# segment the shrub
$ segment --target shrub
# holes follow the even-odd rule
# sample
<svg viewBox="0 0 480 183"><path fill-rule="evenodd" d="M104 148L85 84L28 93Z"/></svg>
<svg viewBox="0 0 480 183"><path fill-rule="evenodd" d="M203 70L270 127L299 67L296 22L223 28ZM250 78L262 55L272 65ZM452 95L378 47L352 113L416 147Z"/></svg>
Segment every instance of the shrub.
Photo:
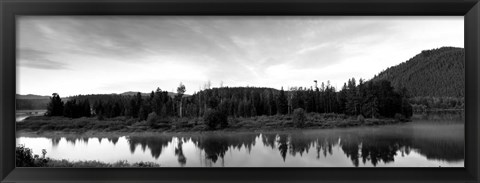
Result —
<svg viewBox="0 0 480 183"><path fill-rule="evenodd" d="M208 127L206 125L202 124L201 125L197 125L192 128L191 130L194 131L206 131Z"/></svg>
<svg viewBox="0 0 480 183"><path fill-rule="evenodd" d="M126 124L128 125L132 125L137 122L139 122L132 118L129 119L126 119Z"/></svg>
<svg viewBox="0 0 480 183"><path fill-rule="evenodd" d="M46 151L42 149L43 157L39 157L39 155L33 155L33 151L29 148L25 148L24 145L19 145L21 146L16 147L16 166L19 167L46 167L49 160L45 158Z"/></svg>
<svg viewBox="0 0 480 183"><path fill-rule="evenodd" d="M125 160L121 160L114 163L107 163L94 160L92 161L70 161L63 159L61 160L51 159L46 166L51 167L64 167L85 168L90 168L94 167L99 168L109 168L113 167L117 168L134 167L160 167L160 165L156 163L152 162L140 162L131 164L127 161Z"/></svg>
<svg viewBox="0 0 480 183"><path fill-rule="evenodd" d="M159 119L158 115L154 112L152 112L148 114L147 119L147 125L152 127L156 125L156 124Z"/></svg>
<svg viewBox="0 0 480 183"><path fill-rule="evenodd" d="M364 116L360 114L360 115L357 116L357 120L361 122L364 122L365 121L365 117Z"/></svg>
<svg viewBox="0 0 480 183"><path fill-rule="evenodd" d="M153 162L138 162L140 163L135 163L132 165L130 166L135 167L144 167L142 168L149 167L160 167L160 165Z"/></svg>
<svg viewBox="0 0 480 183"><path fill-rule="evenodd" d="M347 119L347 116L344 114L338 114L337 117L339 119Z"/></svg>
<svg viewBox="0 0 480 183"><path fill-rule="evenodd" d="M294 110L293 115L293 122L295 127L303 127L305 125L306 115L304 109L300 108L298 108Z"/></svg>
<svg viewBox="0 0 480 183"><path fill-rule="evenodd" d="M224 113L220 111L212 109L210 109L206 111L204 115L204 120L205 124L210 128L208 129L214 129L219 125L222 127L220 128L224 128L228 126L228 116Z"/></svg>
<svg viewBox="0 0 480 183"><path fill-rule="evenodd" d="M395 119L402 122L406 121L406 117L402 114L398 113L396 113L394 117Z"/></svg>
<svg viewBox="0 0 480 183"><path fill-rule="evenodd" d="M19 167L30 167L34 166L34 157L32 152L30 148L26 148L22 145L18 146L20 147L16 147L16 166Z"/></svg>
<svg viewBox="0 0 480 183"><path fill-rule="evenodd" d="M406 121L406 118L410 118L413 114L413 109L412 104L411 106L408 102L404 102L402 105L402 114L405 118Z"/></svg>
<svg viewBox="0 0 480 183"><path fill-rule="evenodd" d="M97 119L101 121L105 119L104 115L100 113L97 115Z"/></svg>
<svg viewBox="0 0 480 183"><path fill-rule="evenodd" d="M334 113L326 113L325 112L324 117L326 120L330 119L334 119L338 116Z"/></svg>

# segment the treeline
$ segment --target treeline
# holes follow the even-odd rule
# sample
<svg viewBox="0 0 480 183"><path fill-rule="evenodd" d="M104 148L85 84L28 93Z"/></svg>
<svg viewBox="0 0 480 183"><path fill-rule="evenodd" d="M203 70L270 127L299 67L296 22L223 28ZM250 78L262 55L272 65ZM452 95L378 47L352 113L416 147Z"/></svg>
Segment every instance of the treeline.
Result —
<svg viewBox="0 0 480 183"><path fill-rule="evenodd" d="M409 99L409 103L411 103L414 111L417 112L424 112L434 110L450 109L454 109L463 110L465 107L465 99L462 97L414 97Z"/></svg>
<svg viewBox="0 0 480 183"><path fill-rule="evenodd" d="M181 105L180 99L182 98L183 92L181 92L181 87L179 87L181 94L180 93L173 97L172 98L170 93L157 88L156 92L152 91L149 96L145 96L140 93L132 96L130 95L119 95L115 94L109 95L80 95L69 97L65 103L60 97L59 94L55 93L50 97L50 101L47 107L47 116L62 116L74 118L95 116L101 119L106 118L111 118L120 116L124 116L136 118L140 120L145 120L150 112L154 112L158 114L162 117L170 117L179 115L179 111L175 108Z"/></svg>
<svg viewBox="0 0 480 183"><path fill-rule="evenodd" d="M351 78L338 93L332 85L322 83L320 87L312 87L308 88L304 87L292 88L288 91L265 88L216 88L202 91L188 98L184 101L186 108L186 114L190 116L201 116L205 110L212 109L219 110L233 117L247 117L264 115L287 114L291 114L294 109L300 108L304 109L307 113L339 113L353 116L362 115L368 117L393 117L398 113L408 117L411 116L412 109L404 95L395 91L388 81L366 82L362 80L357 84L355 79Z"/></svg>
<svg viewBox="0 0 480 183"><path fill-rule="evenodd" d="M73 118L84 117L90 117L91 115L91 106L89 102L89 100L81 100L77 101L76 99L72 99L72 100L67 101L64 106L63 113L64 116L67 117Z"/></svg>
<svg viewBox="0 0 480 183"><path fill-rule="evenodd" d="M361 115L371 118L392 117L399 116L408 117L412 115L412 109L407 100L405 89L401 92L395 91L389 82L385 80L365 82L361 79L357 85L355 78L351 78L339 92L328 83L322 83L320 87L305 87L291 88L287 91L268 88L244 87L232 87L208 88L192 95L187 97L183 97L186 88L182 83L177 89L177 94L172 97L169 93L158 88L147 96L138 93L134 96L114 95L87 95L71 97L64 105L58 94L54 94L49 105L47 115L54 116L78 117L96 115L98 118L124 116L146 120L150 115L160 118L177 117L202 117L207 113L218 113L233 117L248 117L265 115L290 114L296 109L301 108L308 113L339 113L354 116Z"/></svg>

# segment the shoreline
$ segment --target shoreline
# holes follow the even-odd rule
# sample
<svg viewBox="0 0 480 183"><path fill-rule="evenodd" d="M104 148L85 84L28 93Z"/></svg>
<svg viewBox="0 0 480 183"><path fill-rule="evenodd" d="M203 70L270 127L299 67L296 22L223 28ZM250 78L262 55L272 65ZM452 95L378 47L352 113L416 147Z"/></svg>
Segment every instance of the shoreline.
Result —
<svg viewBox="0 0 480 183"><path fill-rule="evenodd" d="M347 117L333 114L327 115L316 115L308 114L305 123L304 127L295 127L290 116L284 115L268 116L264 116L245 118L230 118L228 127L214 130L208 129L201 119L196 118L188 119L173 119L169 124L162 124L154 127L148 126L145 121L137 122L132 122L132 119L124 118L116 118L101 120L94 118L77 118L73 119L61 117L52 117L38 116L30 117L16 124L17 137L20 134L40 135L45 134L57 134L53 136L69 134L85 135L89 136L96 135L102 135L109 136L121 134L192 134L215 133L246 133L279 132L301 130L334 129L340 129L357 127L378 126L409 122L411 120L403 120L387 118L383 119L352 119L352 117Z"/></svg>

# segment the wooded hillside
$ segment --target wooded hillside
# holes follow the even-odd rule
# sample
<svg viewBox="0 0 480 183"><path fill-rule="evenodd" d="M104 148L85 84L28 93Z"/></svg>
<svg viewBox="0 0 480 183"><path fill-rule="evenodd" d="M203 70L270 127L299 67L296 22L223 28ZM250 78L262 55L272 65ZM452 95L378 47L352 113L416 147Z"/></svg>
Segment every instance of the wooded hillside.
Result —
<svg viewBox="0 0 480 183"><path fill-rule="evenodd" d="M464 97L465 89L465 67L464 60L465 52L463 48L447 47L443 47L438 49L426 50L415 56L407 61L395 66L389 68L383 71L373 78L373 80L387 80L391 82L394 88L399 89L404 87L408 90L410 97Z"/></svg>

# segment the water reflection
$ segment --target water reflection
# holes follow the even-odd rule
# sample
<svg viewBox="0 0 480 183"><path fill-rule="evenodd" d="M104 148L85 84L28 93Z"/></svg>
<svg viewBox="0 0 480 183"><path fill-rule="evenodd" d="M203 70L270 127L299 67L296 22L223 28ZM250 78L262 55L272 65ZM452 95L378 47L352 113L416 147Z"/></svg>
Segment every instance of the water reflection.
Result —
<svg viewBox="0 0 480 183"><path fill-rule="evenodd" d="M148 137L142 136L130 136L132 137L128 137L128 140L130 148L130 152L133 154L138 146L140 146L142 151L145 151L147 147L148 146L151 152L152 157L156 159L158 159L161 154L163 149L173 140L173 138L168 136L146 136Z"/></svg>
<svg viewBox="0 0 480 183"><path fill-rule="evenodd" d="M182 148L183 142L183 140L179 140L181 141L178 141L178 144L176 148L175 149L175 154L178 158L177 159L179 163L182 167L185 166L186 162L186 158L183 152L183 146Z"/></svg>
<svg viewBox="0 0 480 183"><path fill-rule="evenodd" d="M417 166L420 161L429 162L443 162L442 166L447 166L451 163L459 163L463 167L464 155L464 149L463 124L446 124L414 123L414 124L348 129L338 129L259 133L211 133L176 135L167 135L163 134L104 138L80 137L45 138L50 142L52 150L47 150L52 158L56 156L71 157L63 151L71 146L86 151L82 154L88 156L86 158L107 161L126 159L130 161L156 161L165 166L333 166L393 166L397 163L403 166ZM111 159L87 154L89 148L102 148L113 156ZM21 136L17 143L41 143L37 138L29 139ZM401 162L403 158L410 158L409 162ZM343 161L350 161L350 165L340 163ZM140 158L142 153L151 156ZM124 151L129 151L130 155L120 153ZM125 150L120 149L125 145ZM423 161L418 157L424 157ZM170 162L175 161L177 165Z"/></svg>

